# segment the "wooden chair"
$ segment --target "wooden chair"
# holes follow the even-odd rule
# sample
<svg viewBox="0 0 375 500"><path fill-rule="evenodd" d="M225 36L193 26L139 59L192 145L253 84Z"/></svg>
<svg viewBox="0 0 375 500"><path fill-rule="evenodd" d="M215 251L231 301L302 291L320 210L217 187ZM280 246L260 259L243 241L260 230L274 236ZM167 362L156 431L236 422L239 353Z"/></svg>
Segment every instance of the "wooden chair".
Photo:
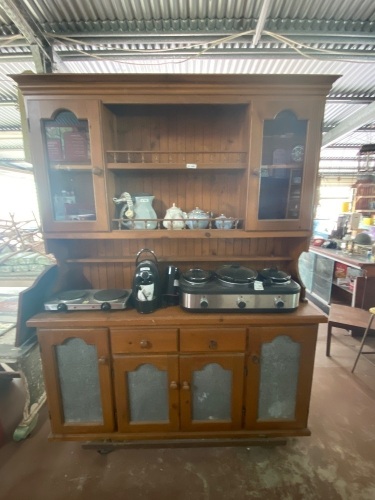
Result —
<svg viewBox="0 0 375 500"><path fill-rule="evenodd" d="M362 329L364 331L360 347L352 371L353 373L360 355L365 353L362 351L365 340L370 329L375 312L375 307L369 310L366 310L354 307L337 304L331 304L328 321L326 349L326 356L330 356L330 352L332 332L332 327L348 330L357 330ZM368 354L373 352L365 352Z"/></svg>

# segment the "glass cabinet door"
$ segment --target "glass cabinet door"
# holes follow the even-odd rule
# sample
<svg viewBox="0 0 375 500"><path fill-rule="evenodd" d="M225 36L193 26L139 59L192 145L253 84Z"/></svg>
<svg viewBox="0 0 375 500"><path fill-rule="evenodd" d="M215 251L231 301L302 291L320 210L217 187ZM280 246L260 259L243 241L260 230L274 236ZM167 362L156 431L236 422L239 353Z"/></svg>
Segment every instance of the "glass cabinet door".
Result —
<svg viewBox="0 0 375 500"><path fill-rule="evenodd" d="M246 428L257 429L284 428L307 428L307 419L310 396L317 330L316 326L307 326L301 327L262 327L250 329L250 354L248 360L248 384L246 388Z"/></svg>
<svg viewBox="0 0 375 500"><path fill-rule="evenodd" d="M301 194L303 175L304 155L306 144L307 120L299 120L292 111L282 111L273 119L264 120L263 131L262 159L260 173L258 220L275 220L298 219L300 215Z"/></svg>
<svg viewBox="0 0 375 500"><path fill-rule="evenodd" d="M38 122L38 126L33 125L31 129L36 142L40 147L35 149L33 161L41 162L45 167L42 173L37 173L43 180L39 185L45 186L45 192L40 193L42 218L45 230L67 230L71 231L104 230L107 226L106 204L105 200L103 163L102 156L99 117L99 105L97 101L68 102L54 101L53 103L45 102L39 102L37 108L32 101L29 105L29 112L32 122Z"/></svg>
<svg viewBox="0 0 375 500"><path fill-rule="evenodd" d="M316 183L319 157L315 154L316 142L321 140L320 122L316 118L316 111L313 104L308 101L306 103L298 102L287 102L281 103L273 102L254 104L258 111L254 115L253 125L256 130L254 136L257 140L250 148L250 163L248 220L247 229L255 228L260 230L303 229L309 230L311 225L314 196L314 187ZM318 103L318 112L320 107Z"/></svg>
<svg viewBox="0 0 375 500"><path fill-rule="evenodd" d="M178 415L179 400L178 389L178 359L176 355L150 356L114 356L115 385L118 426L119 432L140 432L170 430L178 430L179 426Z"/></svg>
<svg viewBox="0 0 375 500"><path fill-rule="evenodd" d="M182 356L180 360L181 419L181 429L189 430L239 429L241 425L242 413L242 393L244 373L244 357L241 353L236 355Z"/></svg>
<svg viewBox="0 0 375 500"><path fill-rule="evenodd" d="M109 352L108 331L104 329L96 329L94 330L50 330L42 331L38 334L42 355L43 368L52 427L53 432L60 433L84 433L104 431L108 432L114 430L114 423Z"/></svg>

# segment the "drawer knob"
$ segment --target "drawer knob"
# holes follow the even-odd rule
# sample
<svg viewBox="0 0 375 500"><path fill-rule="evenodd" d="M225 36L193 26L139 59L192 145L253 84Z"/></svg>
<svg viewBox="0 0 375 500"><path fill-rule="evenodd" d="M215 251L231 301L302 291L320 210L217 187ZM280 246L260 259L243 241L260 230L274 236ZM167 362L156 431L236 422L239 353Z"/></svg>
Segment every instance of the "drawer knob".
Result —
<svg viewBox="0 0 375 500"><path fill-rule="evenodd" d="M213 340L210 340L209 343L209 349L213 350L217 349L218 345L217 341Z"/></svg>
<svg viewBox="0 0 375 500"><path fill-rule="evenodd" d="M185 380L182 384L182 390L190 390L190 386L188 382L186 381Z"/></svg>
<svg viewBox="0 0 375 500"><path fill-rule="evenodd" d="M147 340L141 340L140 343L140 347L144 349L149 348L151 347L151 343Z"/></svg>
<svg viewBox="0 0 375 500"><path fill-rule="evenodd" d="M98 363L101 365L106 365L107 363L107 357L103 356L102 356L98 358Z"/></svg>
<svg viewBox="0 0 375 500"><path fill-rule="evenodd" d="M170 385L170 389L173 389L174 390L178 388L178 383L175 381L171 381Z"/></svg>
<svg viewBox="0 0 375 500"><path fill-rule="evenodd" d="M258 356L256 355L252 355L251 359L254 364L259 364L259 360L260 361Z"/></svg>

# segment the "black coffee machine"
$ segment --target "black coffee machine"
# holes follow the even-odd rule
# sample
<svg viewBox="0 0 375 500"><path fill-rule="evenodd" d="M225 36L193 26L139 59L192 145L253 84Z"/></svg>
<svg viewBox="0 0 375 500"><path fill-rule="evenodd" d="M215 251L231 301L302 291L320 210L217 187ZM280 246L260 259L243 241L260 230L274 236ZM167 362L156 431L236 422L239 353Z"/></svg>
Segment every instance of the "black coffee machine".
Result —
<svg viewBox="0 0 375 500"><path fill-rule="evenodd" d="M132 296L132 303L139 313L150 313L161 307L161 300L162 296L160 278L158 268L158 262L155 253L151 250L146 248L141 250L137 253L135 265L136 267L133 279ZM146 253L152 254L152 260L148 259L141 260L141 256Z"/></svg>
<svg viewBox="0 0 375 500"><path fill-rule="evenodd" d="M173 265L169 265L165 271L165 278L164 291L163 298L165 305L169 306L170 305L179 305L180 295L179 278L180 276L179 269Z"/></svg>

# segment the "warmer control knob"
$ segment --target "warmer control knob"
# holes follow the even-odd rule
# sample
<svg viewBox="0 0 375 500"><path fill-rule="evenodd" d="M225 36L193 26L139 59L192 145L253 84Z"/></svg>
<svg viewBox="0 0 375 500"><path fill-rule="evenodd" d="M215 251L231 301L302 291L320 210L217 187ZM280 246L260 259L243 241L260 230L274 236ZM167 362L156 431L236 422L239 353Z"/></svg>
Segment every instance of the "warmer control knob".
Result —
<svg viewBox="0 0 375 500"><path fill-rule="evenodd" d="M206 297L202 297L200 300L200 304L201 308L208 308L208 301Z"/></svg>
<svg viewBox="0 0 375 500"><path fill-rule="evenodd" d="M111 304L107 302L103 302L101 305L101 310L106 311L112 310L111 309Z"/></svg>
<svg viewBox="0 0 375 500"><path fill-rule="evenodd" d="M283 308L285 304L284 300L279 296L280 297L275 297L274 300L275 307L279 309Z"/></svg>
<svg viewBox="0 0 375 500"><path fill-rule="evenodd" d="M244 309L246 307L246 303L244 299L241 297L240 296L237 300L237 305L240 309Z"/></svg>
<svg viewBox="0 0 375 500"><path fill-rule="evenodd" d="M57 311L64 312L68 310L66 309L68 309L66 304L64 303L59 303L57 306Z"/></svg>

